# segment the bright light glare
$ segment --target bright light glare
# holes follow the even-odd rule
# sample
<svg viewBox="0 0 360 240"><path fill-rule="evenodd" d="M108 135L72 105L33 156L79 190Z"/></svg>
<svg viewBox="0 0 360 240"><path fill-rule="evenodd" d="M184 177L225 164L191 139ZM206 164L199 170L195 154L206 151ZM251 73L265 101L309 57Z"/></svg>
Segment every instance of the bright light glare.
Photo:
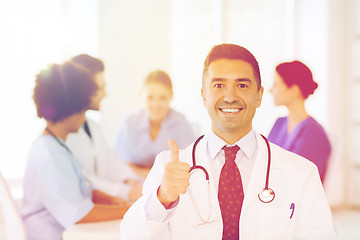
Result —
<svg viewBox="0 0 360 240"><path fill-rule="evenodd" d="M35 75L49 64L55 62L61 62L73 55L77 54L81 51L93 53L97 46L97 40L88 41L97 35L97 27L81 32L81 26L76 25L76 29L72 23L73 17L72 13L76 12L78 18L82 18L90 16L91 20L97 22L96 7L96 0L86 1L86 10L84 10L84 1L77 1L77 6L70 1L54 0L17 0L13 1L0 1L0 28L1 34L0 45L1 87L0 101L1 105L0 142L1 149L0 160L0 169L6 178L22 177L28 151L32 142L41 132L45 123L36 117L36 111L32 99L32 91L34 84ZM78 34L76 38L76 44L72 43L74 32ZM80 43L85 43L86 49L78 47ZM78 10L82 3L82 10ZM82 39L78 37L82 33Z"/></svg>

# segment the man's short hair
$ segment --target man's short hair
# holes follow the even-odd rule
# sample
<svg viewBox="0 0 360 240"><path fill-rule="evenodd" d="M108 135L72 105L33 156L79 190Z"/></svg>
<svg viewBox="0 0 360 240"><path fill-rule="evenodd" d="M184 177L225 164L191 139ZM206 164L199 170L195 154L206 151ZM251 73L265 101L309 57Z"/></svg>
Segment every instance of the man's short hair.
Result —
<svg viewBox="0 0 360 240"><path fill-rule="evenodd" d="M105 68L104 67L104 62L99 59L86 54L81 54L71 58L71 60L81 65L86 68L94 74L101 72L104 72Z"/></svg>
<svg viewBox="0 0 360 240"><path fill-rule="evenodd" d="M34 102L36 106L38 117L48 120L55 123L64 119L76 113L79 113L87 109L91 102L91 98L95 93L98 87L97 86L90 71L73 62L69 61L62 64L52 64L40 72L36 77L33 95Z"/></svg>
<svg viewBox="0 0 360 240"><path fill-rule="evenodd" d="M206 75L208 68L211 63L212 62L221 59L238 60L242 60L248 63L252 66L257 83L258 90L260 89L261 85L261 79L259 67L258 63L254 56L245 48L234 44L221 44L213 47L207 56L204 62L203 75L203 79L202 81L204 86L204 83Z"/></svg>

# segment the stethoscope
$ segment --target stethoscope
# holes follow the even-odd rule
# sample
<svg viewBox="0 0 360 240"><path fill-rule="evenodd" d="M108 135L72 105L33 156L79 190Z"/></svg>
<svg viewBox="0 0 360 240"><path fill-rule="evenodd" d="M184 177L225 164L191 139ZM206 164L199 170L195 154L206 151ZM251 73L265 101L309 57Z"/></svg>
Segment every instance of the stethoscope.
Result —
<svg viewBox="0 0 360 240"><path fill-rule="evenodd" d="M73 169L78 177L81 186L85 189L90 188L88 187L92 185L86 176L87 175L85 171L83 170L81 174L78 169L73 160L73 155L70 149L61 141L59 139L49 128L45 128L46 131L55 139L58 144L65 148L67 152L71 155L72 161L71 159L71 164L73 168Z"/></svg>
<svg viewBox="0 0 360 240"><path fill-rule="evenodd" d="M190 190L190 188L188 188L190 195L190 197L192 201L195 206L195 208L202 221L199 225L204 225L202 224L210 223L214 221L214 219L211 219L211 209L210 186L209 175L207 171L204 167L201 166L196 164L196 160L195 155L196 148L201 139L205 136L201 135L195 142L193 146L192 153L192 166L190 169L190 173L191 173L195 170L200 170L205 174L205 178L208 186L209 206L209 209L207 219L203 218L199 211L197 206L196 205ZM275 197L275 195L274 191L270 188L269 187L269 179L271 160L271 154L269 142L265 136L261 135L265 142L266 142L268 153L268 161L266 175L266 179L265 186L262 190L258 195L259 200L264 203L269 203L273 201Z"/></svg>

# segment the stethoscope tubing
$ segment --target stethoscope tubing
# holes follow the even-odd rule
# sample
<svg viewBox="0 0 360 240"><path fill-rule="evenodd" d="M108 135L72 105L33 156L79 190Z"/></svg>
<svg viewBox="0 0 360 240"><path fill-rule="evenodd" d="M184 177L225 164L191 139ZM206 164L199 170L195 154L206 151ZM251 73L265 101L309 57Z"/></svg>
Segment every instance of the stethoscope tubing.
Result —
<svg viewBox="0 0 360 240"><path fill-rule="evenodd" d="M271 161L271 155L270 146L268 141L266 137L261 134L262 137L265 141L267 146L268 154L268 163L266 176L265 189L268 189L269 187L268 188L269 182L270 167Z"/></svg>
<svg viewBox="0 0 360 240"><path fill-rule="evenodd" d="M57 142L60 145L67 150L71 157L70 162L72 166L72 167L76 174L79 179L79 180L81 184L84 180L85 182L85 184L91 184L89 180L87 178L85 173L81 173L80 169L79 169L74 161L75 161L74 157L70 149L61 141L59 139L49 128L45 128L45 129ZM80 177L81 176L83 177Z"/></svg>
<svg viewBox="0 0 360 240"><path fill-rule="evenodd" d="M261 202L267 203L271 202L274 198L275 194L273 190L269 188L269 178L270 174L271 158L271 153L270 146L269 142L266 137L261 134L260 134L264 140L267 146L268 154L268 161L266 174L265 187L261 193L259 194L259 198ZM209 175L207 171L204 167L201 166L196 164L196 160L195 155L196 148L201 139L203 139L204 135L201 135L195 142L192 151L192 162L193 164L189 172L191 173L193 170L198 169L202 170L205 175L207 181L209 181ZM260 195L266 191L269 191L269 194L273 195L271 199L269 200L263 200L261 196Z"/></svg>
<svg viewBox="0 0 360 240"><path fill-rule="evenodd" d="M209 203L209 214L207 218L205 219L203 218L198 209L189 188L189 195L202 222L198 224L201 225L215 221L215 219L211 220L211 208L210 187L209 174L205 168L201 166L196 164L196 159L195 154L196 148L201 139L203 139L204 135L201 135L195 142L193 146L192 153L192 166L189 171L190 173L194 170L198 169L202 171L205 175L206 180L208 185L209 200L208 205ZM272 202L275 196L275 194L273 190L268 187L269 183L270 168L271 160L271 156L270 145L267 139L262 135L261 135L265 141L268 149L268 164L267 168L266 177L265 187L258 195L259 200L264 203L268 203ZM264 194L266 191L267 195Z"/></svg>
<svg viewBox="0 0 360 240"><path fill-rule="evenodd" d="M195 142L192 150L192 161L193 163L192 167L191 167L189 172L191 173L193 170L198 169L202 170L204 173L207 181L209 181L209 175L206 169L203 167L199 165L196 165L195 154L196 148L201 139L205 136L204 135L200 136Z"/></svg>

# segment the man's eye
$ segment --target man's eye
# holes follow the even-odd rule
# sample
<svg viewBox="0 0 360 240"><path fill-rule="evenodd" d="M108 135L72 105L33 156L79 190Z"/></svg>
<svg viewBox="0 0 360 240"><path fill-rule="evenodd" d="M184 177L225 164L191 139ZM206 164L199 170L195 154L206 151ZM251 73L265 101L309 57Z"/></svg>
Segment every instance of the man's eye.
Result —
<svg viewBox="0 0 360 240"><path fill-rule="evenodd" d="M218 83L213 86L216 88L222 88L224 86L222 84Z"/></svg>
<svg viewBox="0 0 360 240"><path fill-rule="evenodd" d="M248 86L245 84L239 84L239 87L242 88L246 88Z"/></svg>

